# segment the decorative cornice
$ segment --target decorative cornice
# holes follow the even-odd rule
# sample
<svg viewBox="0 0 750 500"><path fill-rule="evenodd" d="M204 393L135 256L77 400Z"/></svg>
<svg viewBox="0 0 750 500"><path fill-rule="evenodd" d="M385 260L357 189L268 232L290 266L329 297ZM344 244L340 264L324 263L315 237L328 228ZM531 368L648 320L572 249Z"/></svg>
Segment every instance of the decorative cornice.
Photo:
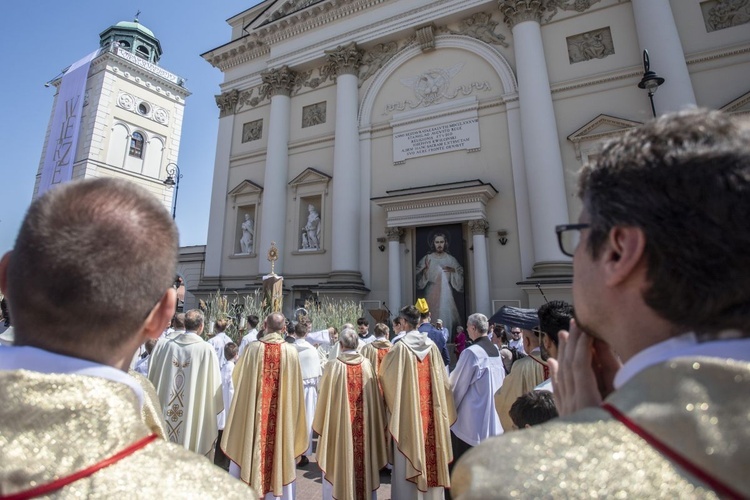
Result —
<svg viewBox="0 0 750 500"><path fill-rule="evenodd" d="M386 238L387 236L388 241L394 241L399 242L403 236L405 232L403 228L399 227L387 227L385 230Z"/></svg>
<svg viewBox="0 0 750 500"><path fill-rule="evenodd" d="M335 67L337 75L349 74L353 75L357 75L363 56L363 51L358 48L356 42L351 42L344 46L339 46L335 49L325 51L326 59Z"/></svg>
<svg viewBox="0 0 750 500"><path fill-rule="evenodd" d="M489 222L485 219L479 219L477 220L472 220L468 221L468 225L472 235L479 235L486 236L486 233L489 228Z"/></svg>
<svg viewBox="0 0 750 500"><path fill-rule="evenodd" d="M262 78L264 83L270 87L270 96L281 95L290 96L293 89L296 83L297 77L297 73L289 68L289 67L285 65L280 68L267 71L261 73Z"/></svg>
<svg viewBox="0 0 750 500"><path fill-rule="evenodd" d="M512 29L515 25L525 21L534 21L540 23L544 23L548 22L557 14L558 10L575 11L580 13L586 11L593 5L602 0L499 0L498 7L503 14L505 23Z"/></svg>

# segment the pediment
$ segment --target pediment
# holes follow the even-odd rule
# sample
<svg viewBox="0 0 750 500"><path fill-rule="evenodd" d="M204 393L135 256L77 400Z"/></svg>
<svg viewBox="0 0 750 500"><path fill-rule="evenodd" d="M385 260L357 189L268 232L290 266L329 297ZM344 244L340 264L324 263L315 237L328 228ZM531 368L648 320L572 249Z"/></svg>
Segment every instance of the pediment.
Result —
<svg viewBox="0 0 750 500"><path fill-rule="evenodd" d="M289 186L296 188L303 185L318 184L328 184L332 178L331 176L314 168L309 167L302 172L289 182Z"/></svg>
<svg viewBox="0 0 750 500"><path fill-rule="evenodd" d="M570 135L566 138L574 145L576 156L578 160L582 160L582 149L589 150L595 150L599 146L607 139L620 135L628 130L641 125L641 122L626 119L604 114L600 114L595 118L584 125Z"/></svg>
<svg viewBox="0 0 750 500"><path fill-rule="evenodd" d="M330 10L330 6L318 5L319 4L330 3L330 0L276 0L263 12L251 22L244 27L245 31L250 32L270 25L280 20L280 29L290 24L295 24L299 22L315 16L319 13L325 11ZM311 8L317 5L316 9Z"/></svg>
<svg viewBox="0 0 750 500"><path fill-rule="evenodd" d="M236 198L241 195L260 195L263 191L263 187L249 180L243 180L235 187L229 191L228 196L232 196Z"/></svg>
<svg viewBox="0 0 750 500"><path fill-rule="evenodd" d="M736 114L743 115L750 114L750 91L737 98L728 103L720 108L720 112L721 111L731 114Z"/></svg>

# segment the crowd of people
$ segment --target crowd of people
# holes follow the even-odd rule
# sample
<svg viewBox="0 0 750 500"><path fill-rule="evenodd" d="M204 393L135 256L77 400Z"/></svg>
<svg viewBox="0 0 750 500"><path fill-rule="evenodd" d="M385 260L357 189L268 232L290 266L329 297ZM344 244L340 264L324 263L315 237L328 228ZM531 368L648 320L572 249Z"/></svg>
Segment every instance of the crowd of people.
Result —
<svg viewBox="0 0 750 500"><path fill-rule="evenodd" d="M177 293L174 287L178 239L173 220L153 196L123 179L78 180L56 188L32 202L12 250L0 259L0 283L13 325L13 345L0 347L0 498L152 496L251 498L295 498L296 472L314 457L322 470L322 498L376 498L383 470L390 470L392 499L543 497L750 497L750 434L747 423L750 384L750 214L750 126L721 112L694 110L662 116L609 143L581 172L578 189L583 208L579 222L556 227L561 251L574 259L573 303L553 300L536 309L503 308L490 320L481 313L471 314L455 339L455 366L450 359L448 332L431 318L427 299L402 308L389 326L363 319L313 332L308 317L289 324L280 312L246 318L248 329L238 344L226 335L228 321L218 320L205 340L205 319L200 309L176 313Z"/></svg>

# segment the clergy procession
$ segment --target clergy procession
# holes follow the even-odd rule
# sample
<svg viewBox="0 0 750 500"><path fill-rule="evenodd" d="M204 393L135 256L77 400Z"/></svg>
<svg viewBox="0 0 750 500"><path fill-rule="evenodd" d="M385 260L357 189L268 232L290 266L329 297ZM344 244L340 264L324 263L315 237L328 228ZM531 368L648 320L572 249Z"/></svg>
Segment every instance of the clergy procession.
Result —
<svg viewBox="0 0 750 500"><path fill-rule="evenodd" d="M750 123L716 111L692 110L661 116L608 143L579 173L578 194L583 208L577 223L556 227L560 250L574 259L573 304L553 299L536 308L502 307L492 316L469 314L456 339L431 312L430 298L419 296L373 328L364 316L312 332L312 316L300 313L291 320L271 304L265 316L247 315L235 333L228 318L210 320L199 308L178 313L175 286L178 233L171 216L150 193L128 181L109 178L77 180L53 188L32 202L12 249L0 260L0 284L14 329L12 343L0 347L0 499L53 498L217 498L432 499L650 497L685 498L750 498L750 257ZM302 480L314 482L316 493L300 489Z"/></svg>

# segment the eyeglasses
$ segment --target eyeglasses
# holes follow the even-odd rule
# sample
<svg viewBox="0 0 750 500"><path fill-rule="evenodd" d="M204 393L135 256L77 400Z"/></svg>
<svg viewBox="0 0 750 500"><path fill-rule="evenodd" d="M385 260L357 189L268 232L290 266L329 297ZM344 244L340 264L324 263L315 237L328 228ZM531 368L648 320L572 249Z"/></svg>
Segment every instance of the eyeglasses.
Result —
<svg viewBox="0 0 750 500"><path fill-rule="evenodd" d="M580 241L580 231L590 227L590 223L580 223L578 224L572 224L558 225L554 228L557 235L560 250L565 256L573 257L576 249Z"/></svg>

